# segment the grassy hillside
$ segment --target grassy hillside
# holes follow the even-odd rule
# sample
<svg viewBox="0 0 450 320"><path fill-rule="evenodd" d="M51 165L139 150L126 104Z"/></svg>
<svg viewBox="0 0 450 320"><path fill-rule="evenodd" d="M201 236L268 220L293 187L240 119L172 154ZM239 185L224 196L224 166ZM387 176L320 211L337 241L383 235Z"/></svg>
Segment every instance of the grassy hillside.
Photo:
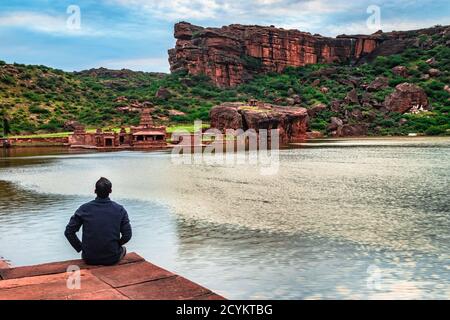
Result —
<svg viewBox="0 0 450 320"><path fill-rule="evenodd" d="M154 105L155 121L162 123L186 123L198 118L207 121L210 108L216 104L227 101L244 101L252 97L268 102L288 105L299 104L307 108L312 108L321 102L327 106L311 118L311 129L325 132L331 117L339 117L350 123L368 123L370 134L405 134L412 132L431 134L448 134L450 129L450 92L443 87L450 84L450 49L447 44L448 38L422 39L419 44L408 49L400 55L376 58L373 63L358 66L346 65L312 65L300 68L287 68L283 74L260 75L250 82L233 89L219 89L212 85L206 77L181 74L168 75L153 73L135 72L127 70L115 71L104 69L96 69L75 73L69 73L42 66L10 65L0 61L0 120L0 133L6 126L11 134L25 134L67 131L64 125L67 121L76 120L88 126L116 126L137 124L139 118L137 107L150 103ZM393 91L396 85L404 81L416 84L424 89L432 105L432 111L418 114L400 114L388 112L381 107L385 97ZM387 77L388 87L370 92L365 89L378 76ZM348 102L345 97L354 87L361 103ZM407 67L408 76L403 77L395 74L391 69L399 65ZM437 69L440 73L429 76L430 69ZM330 107L337 101L340 105L339 110Z"/></svg>

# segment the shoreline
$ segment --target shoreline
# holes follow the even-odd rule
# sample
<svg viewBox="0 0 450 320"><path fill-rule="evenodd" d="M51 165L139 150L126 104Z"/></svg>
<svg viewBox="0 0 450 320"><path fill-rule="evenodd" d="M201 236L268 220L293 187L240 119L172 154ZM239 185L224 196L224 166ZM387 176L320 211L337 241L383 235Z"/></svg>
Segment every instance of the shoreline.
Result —
<svg viewBox="0 0 450 320"><path fill-rule="evenodd" d="M74 150L112 151L155 151L166 150L174 148L176 145L169 142L166 147L154 148L126 148L128 147L121 148L117 147L111 148L106 147L104 148L99 148L84 146L70 146L67 138L15 138L11 139L5 138L0 138L0 149L30 148L51 147L59 147ZM325 137L305 139L305 141L289 143L284 145L280 145L280 149L281 149L291 146L297 146L312 143L329 142L348 141L365 140L369 141L380 140L410 140L431 139L429 138L441 139L450 138L448 135L431 136L427 135L418 135L416 136L360 136L338 137ZM207 144L203 144L205 147Z"/></svg>

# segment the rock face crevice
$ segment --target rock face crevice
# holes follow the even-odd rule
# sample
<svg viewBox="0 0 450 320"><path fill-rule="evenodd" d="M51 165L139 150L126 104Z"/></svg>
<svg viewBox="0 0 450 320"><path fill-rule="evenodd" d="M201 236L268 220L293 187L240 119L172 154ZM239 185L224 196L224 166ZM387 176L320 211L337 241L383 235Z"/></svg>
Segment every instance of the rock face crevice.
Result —
<svg viewBox="0 0 450 320"><path fill-rule="evenodd" d="M300 67L307 64L341 62L353 59L357 59L373 51L382 40L377 36L363 36L330 38L294 30L287 30L273 27L247 26L235 24L218 28L205 28L185 22L181 22L175 25L174 35L177 40L175 49L169 50L169 60L172 72L184 70L190 74L197 75L203 74L209 76L215 84L221 87L235 86L251 78L255 74L269 72L281 72L288 66Z"/></svg>

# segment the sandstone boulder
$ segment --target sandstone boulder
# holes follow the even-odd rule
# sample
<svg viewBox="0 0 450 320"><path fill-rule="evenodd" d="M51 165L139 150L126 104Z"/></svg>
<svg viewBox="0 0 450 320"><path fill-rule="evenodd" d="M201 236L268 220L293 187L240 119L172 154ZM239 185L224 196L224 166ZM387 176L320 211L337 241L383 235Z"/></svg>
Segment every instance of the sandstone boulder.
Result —
<svg viewBox="0 0 450 320"><path fill-rule="evenodd" d="M428 73L431 77L435 77L440 76L441 72L439 69L434 68L430 68L428 71Z"/></svg>
<svg viewBox="0 0 450 320"><path fill-rule="evenodd" d="M342 127L343 125L343 121L339 118L335 117L331 117L330 119L330 123L327 128L328 131L335 131Z"/></svg>
<svg viewBox="0 0 450 320"><path fill-rule="evenodd" d="M332 111L337 113L341 111L341 102L337 100L333 100L331 103L331 109Z"/></svg>
<svg viewBox="0 0 450 320"><path fill-rule="evenodd" d="M427 109L429 105L427 96L423 89L414 84L408 83L402 83L397 85L394 92L387 96L384 102L384 106L388 111L395 112L404 113L408 111L412 108L419 108Z"/></svg>
<svg viewBox="0 0 450 320"><path fill-rule="evenodd" d="M166 100L170 98L171 97L171 93L169 89L162 87L160 87L157 91L155 95L155 97L161 99Z"/></svg>
<svg viewBox="0 0 450 320"><path fill-rule="evenodd" d="M211 127L216 128L222 131L226 129L241 129L245 130L252 129L258 131L262 129L279 129L280 139L282 143L286 143L304 140L306 137L306 133L308 125L308 116L306 108L292 107L285 107L276 105L260 103L256 106L243 103L226 103L213 107L210 112Z"/></svg>
<svg viewBox="0 0 450 320"><path fill-rule="evenodd" d="M178 110L172 109L171 108L168 112L169 116L184 116L187 114L183 112Z"/></svg>
<svg viewBox="0 0 450 320"><path fill-rule="evenodd" d="M294 100L294 104L299 104L301 103L301 99L300 95L293 94L291 98Z"/></svg>
<svg viewBox="0 0 450 320"><path fill-rule="evenodd" d="M287 104L292 106L293 105L295 104L295 100L292 98L286 98L286 102Z"/></svg>
<svg viewBox="0 0 450 320"><path fill-rule="evenodd" d="M346 124L342 126L340 134L342 136L363 136L367 135L368 127L368 125L364 123L360 123L362 124Z"/></svg>
<svg viewBox="0 0 450 320"><path fill-rule="evenodd" d="M355 109L353 110L352 110L350 114L352 118L358 121L361 121L364 117L361 110L359 109Z"/></svg>
<svg viewBox="0 0 450 320"><path fill-rule="evenodd" d="M436 62L435 58L433 57L428 59L427 58L426 63L430 65L434 65Z"/></svg>
<svg viewBox="0 0 450 320"><path fill-rule="evenodd" d="M358 94L355 88L353 89L347 93L346 98L345 96L345 101L349 104L359 104Z"/></svg>
<svg viewBox="0 0 450 320"><path fill-rule="evenodd" d="M309 117L314 118L317 114L323 110L327 109L327 106L324 104L323 103L319 103L310 108L307 112Z"/></svg>
<svg viewBox="0 0 450 320"><path fill-rule="evenodd" d="M74 131L82 125L77 121L73 120L69 120L64 123L63 128L66 131L70 131L70 132Z"/></svg>
<svg viewBox="0 0 450 320"><path fill-rule="evenodd" d="M445 91L449 93L450 93L450 86L449 85L445 85L444 88Z"/></svg>
<svg viewBox="0 0 450 320"><path fill-rule="evenodd" d="M317 87L320 83L320 79L316 79L312 82L311 86L313 87Z"/></svg>
<svg viewBox="0 0 450 320"><path fill-rule="evenodd" d="M324 86L320 88L320 91L325 94L327 94L329 92L329 88Z"/></svg>
<svg viewBox="0 0 450 320"><path fill-rule="evenodd" d="M403 66L397 66L393 68L392 67L392 72L396 75L402 77L408 77L408 71L407 67Z"/></svg>
<svg viewBox="0 0 450 320"><path fill-rule="evenodd" d="M236 105L228 104L224 104L215 107L211 109L210 114L210 124L212 128L216 128L222 131L229 129L239 129L243 127L242 117L238 110Z"/></svg>
<svg viewBox="0 0 450 320"><path fill-rule="evenodd" d="M377 77L376 77L374 81L371 82L367 87L367 91L376 91L387 88L389 86L389 82L388 78L381 76Z"/></svg>

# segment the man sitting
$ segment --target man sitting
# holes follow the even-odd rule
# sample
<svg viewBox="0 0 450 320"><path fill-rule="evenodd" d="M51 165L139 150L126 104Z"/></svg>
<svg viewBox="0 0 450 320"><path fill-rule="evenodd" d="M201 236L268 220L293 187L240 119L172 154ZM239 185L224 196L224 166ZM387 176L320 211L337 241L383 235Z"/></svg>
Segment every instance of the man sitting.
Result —
<svg viewBox="0 0 450 320"><path fill-rule="evenodd" d="M122 246L127 243L132 237L132 230L127 212L124 207L110 200L109 196L112 191L112 184L107 178L102 178L96 182L95 193L98 195L96 199L81 206L71 218L66 228L65 235L72 246L77 252L82 252L82 258L87 264L94 265L113 265L119 262L126 254L126 248ZM80 229L83 225L82 236L82 243L79 239L76 234Z"/></svg>

